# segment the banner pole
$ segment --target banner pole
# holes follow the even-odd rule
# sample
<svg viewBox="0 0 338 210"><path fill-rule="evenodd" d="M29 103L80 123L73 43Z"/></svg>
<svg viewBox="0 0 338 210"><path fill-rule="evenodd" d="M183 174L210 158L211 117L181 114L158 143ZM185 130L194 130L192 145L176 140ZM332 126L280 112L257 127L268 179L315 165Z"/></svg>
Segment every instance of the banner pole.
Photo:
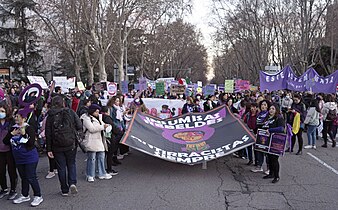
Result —
<svg viewBox="0 0 338 210"><path fill-rule="evenodd" d="M202 169L205 170L207 169L207 161L203 161L202 164Z"/></svg>

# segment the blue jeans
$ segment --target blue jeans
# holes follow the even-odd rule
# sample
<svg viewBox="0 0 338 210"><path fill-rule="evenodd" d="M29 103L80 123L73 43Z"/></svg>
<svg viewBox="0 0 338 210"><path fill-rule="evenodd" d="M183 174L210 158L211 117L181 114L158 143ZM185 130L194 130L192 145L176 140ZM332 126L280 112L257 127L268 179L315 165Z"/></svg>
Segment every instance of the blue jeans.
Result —
<svg viewBox="0 0 338 210"><path fill-rule="evenodd" d="M21 179L21 185L22 190L21 191L23 196L27 197L29 194L29 186L30 184L33 190L34 196L41 196L41 192L39 184L36 173L36 170L38 162L34 163L28 164L18 164L16 165Z"/></svg>
<svg viewBox="0 0 338 210"><path fill-rule="evenodd" d="M91 177L95 177L95 170L97 164L98 177L99 176L103 176L106 174L105 167L105 152L87 152L87 166L86 173L87 171L87 176Z"/></svg>
<svg viewBox="0 0 338 210"><path fill-rule="evenodd" d="M316 130L317 126L313 125L308 125L307 133L308 141L308 145L313 145L313 147L316 143Z"/></svg>
<svg viewBox="0 0 338 210"><path fill-rule="evenodd" d="M76 147L75 149L66 151L64 152L57 152L53 153L55 158L55 162L57 167L59 180L61 185L61 189L62 193L67 193L69 192L69 188L72 184L76 185L77 181L76 166L76 154L77 152ZM67 173L68 171L68 175L67 177ZM67 179L68 176L68 181Z"/></svg>
<svg viewBox="0 0 338 210"><path fill-rule="evenodd" d="M254 151L255 159L255 164L260 167L262 167L264 160L264 153L259 151L254 150L256 151Z"/></svg>

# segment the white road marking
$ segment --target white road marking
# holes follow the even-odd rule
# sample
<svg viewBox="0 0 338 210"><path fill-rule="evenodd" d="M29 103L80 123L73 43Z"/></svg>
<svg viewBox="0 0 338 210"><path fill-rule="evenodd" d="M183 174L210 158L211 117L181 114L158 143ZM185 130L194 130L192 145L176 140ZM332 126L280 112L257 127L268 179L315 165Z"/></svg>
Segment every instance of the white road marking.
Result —
<svg viewBox="0 0 338 210"><path fill-rule="evenodd" d="M312 154L308 152L306 153L323 165L333 172L338 175L338 171L331 166L326 163L317 157Z"/></svg>

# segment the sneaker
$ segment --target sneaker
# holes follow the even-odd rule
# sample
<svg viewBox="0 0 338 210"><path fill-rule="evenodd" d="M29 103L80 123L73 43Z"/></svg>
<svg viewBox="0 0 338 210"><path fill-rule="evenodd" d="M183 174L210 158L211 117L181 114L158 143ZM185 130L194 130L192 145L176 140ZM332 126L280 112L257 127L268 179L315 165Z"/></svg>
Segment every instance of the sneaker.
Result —
<svg viewBox="0 0 338 210"><path fill-rule="evenodd" d="M61 195L64 197L68 197L69 193L65 193L61 192Z"/></svg>
<svg viewBox="0 0 338 210"><path fill-rule="evenodd" d="M269 175L270 173L269 169L268 171L267 169L265 172L264 170L264 174Z"/></svg>
<svg viewBox="0 0 338 210"><path fill-rule="evenodd" d="M54 173L57 174L58 174L58 170L56 169L54 169Z"/></svg>
<svg viewBox="0 0 338 210"><path fill-rule="evenodd" d="M13 200L14 205L15 204L19 204L25 202L30 201L30 197L28 196L26 197L22 195L20 195L17 199Z"/></svg>
<svg viewBox="0 0 338 210"><path fill-rule="evenodd" d="M78 191L76 185L72 184L71 186L70 184L70 190L71 194L75 195L76 193L77 195Z"/></svg>
<svg viewBox="0 0 338 210"><path fill-rule="evenodd" d="M8 189L4 189L6 190L1 190L0 193L0 199L9 194L9 193Z"/></svg>
<svg viewBox="0 0 338 210"><path fill-rule="evenodd" d="M112 170L112 171L107 174L109 174L113 176L118 175L118 172L114 170Z"/></svg>
<svg viewBox="0 0 338 210"><path fill-rule="evenodd" d="M122 154L118 155L117 154L117 159L120 160L122 160L124 157L124 155L120 155Z"/></svg>
<svg viewBox="0 0 338 210"><path fill-rule="evenodd" d="M312 148L315 149L316 149L316 145L313 145Z"/></svg>
<svg viewBox="0 0 338 210"><path fill-rule="evenodd" d="M11 190L9 194L8 195L7 200L14 200L17 195L17 192L15 190Z"/></svg>
<svg viewBox="0 0 338 210"><path fill-rule="evenodd" d="M311 145L307 145L303 147L305 148L303 149L310 149L314 147Z"/></svg>
<svg viewBox="0 0 338 210"><path fill-rule="evenodd" d="M88 176L87 179L88 182L94 182L94 177Z"/></svg>
<svg viewBox="0 0 338 210"><path fill-rule="evenodd" d="M49 172L46 176L45 178L47 179L51 179L51 178L55 177L55 172Z"/></svg>
<svg viewBox="0 0 338 210"><path fill-rule="evenodd" d="M112 175L108 174L103 175L105 176L99 176L98 178L102 180L105 179L107 180L112 178Z"/></svg>
<svg viewBox="0 0 338 210"><path fill-rule="evenodd" d="M251 172L257 173L258 172L263 172L263 168L259 166L253 169L251 169Z"/></svg>
<svg viewBox="0 0 338 210"><path fill-rule="evenodd" d="M40 205L43 201L43 200L42 196L34 196L34 198L32 202L31 201L31 206L35 207Z"/></svg>

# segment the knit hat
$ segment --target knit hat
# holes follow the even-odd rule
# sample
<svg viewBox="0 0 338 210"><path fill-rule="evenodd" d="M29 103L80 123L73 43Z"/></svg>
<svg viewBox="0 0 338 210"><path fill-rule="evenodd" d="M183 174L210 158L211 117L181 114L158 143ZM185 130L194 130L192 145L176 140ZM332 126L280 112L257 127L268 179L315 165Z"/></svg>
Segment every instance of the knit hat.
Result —
<svg viewBox="0 0 338 210"><path fill-rule="evenodd" d="M23 117L23 118L27 118L27 117L29 114L30 113L34 110L29 108L30 107L24 107L26 108L19 109L17 113Z"/></svg>

